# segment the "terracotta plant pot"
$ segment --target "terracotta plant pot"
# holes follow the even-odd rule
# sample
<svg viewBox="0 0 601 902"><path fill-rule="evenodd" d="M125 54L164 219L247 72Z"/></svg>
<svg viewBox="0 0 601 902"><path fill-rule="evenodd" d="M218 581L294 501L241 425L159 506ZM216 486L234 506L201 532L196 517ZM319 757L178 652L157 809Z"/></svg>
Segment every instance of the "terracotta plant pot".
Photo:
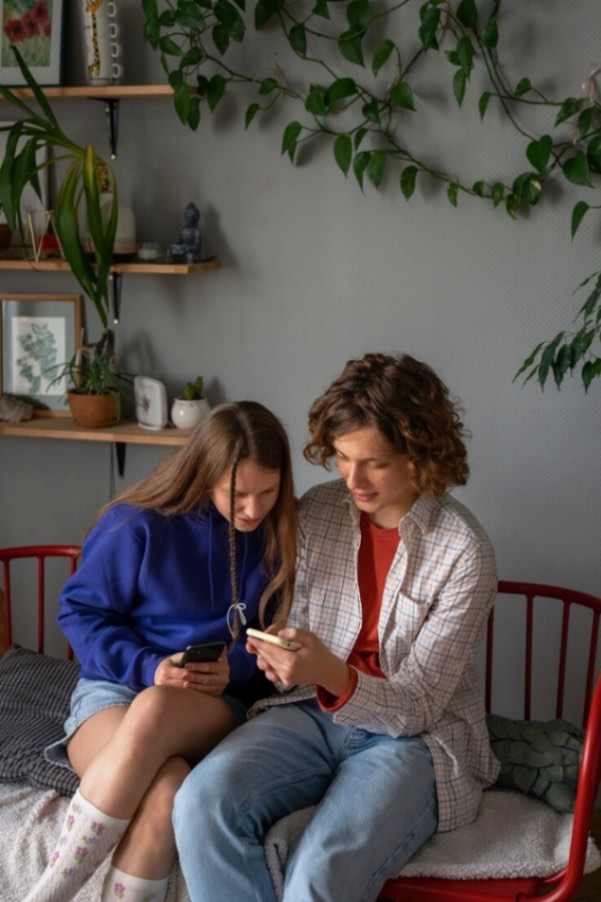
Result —
<svg viewBox="0 0 601 902"><path fill-rule="evenodd" d="M78 425L87 428L101 428L115 425L119 422L120 414L120 406L118 398L112 395L87 395L68 392L68 400L74 422Z"/></svg>
<svg viewBox="0 0 601 902"><path fill-rule="evenodd" d="M0 251L5 251L10 247L11 237L11 231L8 226L8 225L4 223L0 223Z"/></svg>

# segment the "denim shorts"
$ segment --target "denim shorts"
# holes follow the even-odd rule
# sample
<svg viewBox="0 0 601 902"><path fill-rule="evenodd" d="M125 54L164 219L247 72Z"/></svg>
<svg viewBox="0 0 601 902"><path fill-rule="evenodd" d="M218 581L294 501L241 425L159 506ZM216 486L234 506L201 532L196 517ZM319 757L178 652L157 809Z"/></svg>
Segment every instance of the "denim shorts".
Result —
<svg viewBox="0 0 601 902"><path fill-rule="evenodd" d="M139 693L139 691L123 685L108 681L100 680L79 679L71 696L70 713L64 724L64 737L44 748L44 757L53 764L72 769L67 753L67 743L78 728L93 715L106 708L118 706L128 707ZM238 699L225 693L220 696L231 708L236 718L238 725L246 720L246 706Z"/></svg>

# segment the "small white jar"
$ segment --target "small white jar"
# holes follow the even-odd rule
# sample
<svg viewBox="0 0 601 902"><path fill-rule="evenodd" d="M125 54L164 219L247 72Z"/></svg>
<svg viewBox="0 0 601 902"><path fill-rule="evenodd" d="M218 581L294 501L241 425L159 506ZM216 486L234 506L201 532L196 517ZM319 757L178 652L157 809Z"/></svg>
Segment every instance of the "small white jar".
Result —
<svg viewBox="0 0 601 902"><path fill-rule="evenodd" d="M173 402L171 409L171 418L172 422L175 427L185 429L194 428L210 411L210 406L206 398L189 400L181 398L176 398Z"/></svg>

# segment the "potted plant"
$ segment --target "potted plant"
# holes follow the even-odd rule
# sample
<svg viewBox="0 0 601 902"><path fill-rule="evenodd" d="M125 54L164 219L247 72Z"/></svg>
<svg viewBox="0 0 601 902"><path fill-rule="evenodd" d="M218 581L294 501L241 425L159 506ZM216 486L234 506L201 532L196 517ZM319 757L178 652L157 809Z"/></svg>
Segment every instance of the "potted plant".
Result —
<svg viewBox="0 0 601 902"><path fill-rule="evenodd" d="M193 428L210 412L210 406L203 394L204 380L199 375L194 381L190 381L185 384L181 395L175 398L171 410L171 418L174 426L181 428Z"/></svg>
<svg viewBox="0 0 601 902"><path fill-rule="evenodd" d="M68 168L58 189L54 209L54 224L64 257L85 294L90 298L98 315L103 331L100 340L92 345L91 359L80 355L63 366L62 375L69 376L76 394L114 395L120 385L115 373L114 352L114 336L108 329L109 295L109 278L116 232L119 200L114 172L99 155L91 144L80 146L63 131L43 92L17 50L13 45L12 50L25 80L33 95L33 103L29 103L6 86L0 83L0 96L18 110L20 119L0 128L7 135L5 156L0 167L0 204L10 229L20 228L23 233L20 211L23 189L30 184L40 196L39 173L46 166L68 162ZM97 175L100 169L109 177L111 200L108 213ZM38 161L37 152L43 146L54 152L42 162ZM85 219L85 232L91 246L86 248L80 232L80 219Z"/></svg>
<svg viewBox="0 0 601 902"><path fill-rule="evenodd" d="M54 368L55 375L51 385L67 376L71 387L67 393L70 409L76 424L86 428L99 428L111 426L119 422L123 398L130 396L126 386L134 383L132 374L117 371L114 347L114 334L112 330L106 329L97 343L88 344L81 348L71 360Z"/></svg>

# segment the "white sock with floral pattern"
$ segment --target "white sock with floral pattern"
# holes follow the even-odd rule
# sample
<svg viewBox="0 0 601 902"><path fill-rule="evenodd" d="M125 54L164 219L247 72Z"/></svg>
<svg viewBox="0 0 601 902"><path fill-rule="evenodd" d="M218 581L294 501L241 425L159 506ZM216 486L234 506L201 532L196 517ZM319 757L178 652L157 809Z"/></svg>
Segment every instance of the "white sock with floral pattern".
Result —
<svg viewBox="0 0 601 902"><path fill-rule="evenodd" d="M27 895L24 902L68 902L118 843L129 825L131 819L119 819L107 815L82 796L78 789L70 803L62 830L55 850L46 869L38 882Z"/></svg>
<svg viewBox="0 0 601 902"><path fill-rule="evenodd" d="M104 880L101 902L164 902L166 896L168 884L168 878L157 880L152 880L136 877L125 873L112 865Z"/></svg>

